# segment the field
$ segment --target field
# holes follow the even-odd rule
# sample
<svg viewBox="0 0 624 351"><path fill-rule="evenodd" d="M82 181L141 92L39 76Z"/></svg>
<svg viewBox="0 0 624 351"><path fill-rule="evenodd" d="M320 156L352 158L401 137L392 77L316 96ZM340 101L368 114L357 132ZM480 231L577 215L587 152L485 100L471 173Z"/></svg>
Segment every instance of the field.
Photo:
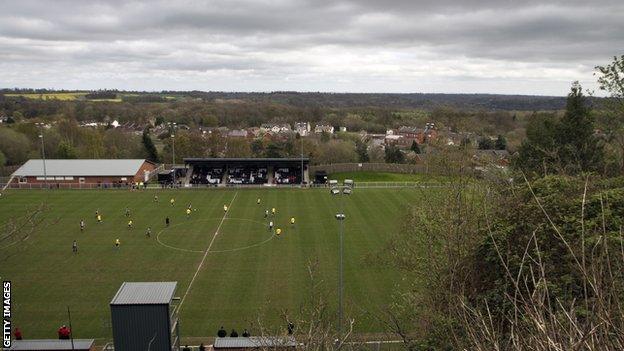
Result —
<svg viewBox="0 0 624 351"><path fill-rule="evenodd" d="M10 97L24 97L30 99L55 100L53 99L60 100L69 101L76 100L83 97L88 93L84 92L69 92L67 93L45 93L41 94L37 93L5 94L5 96Z"/></svg>
<svg viewBox="0 0 624 351"><path fill-rule="evenodd" d="M54 338L57 327L67 322L66 306L71 308L75 338L98 338L100 342L111 337L109 302L123 281L178 281L177 297L185 297L181 307L181 334L186 337L212 336L221 325L239 330L248 329L261 313L267 324L276 324L281 310L296 311L303 302L309 285L307 270L309 261L317 261L321 280L317 281L328 292L330 301L336 302L338 257L338 222L334 217L344 200L345 215L345 301L348 313L357 318L357 332L378 332L381 328L372 316L388 299L399 279L399 273L376 262L375 257L391 234L397 230L410 203L418 205L430 189L358 189L350 196L331 196L326 189L213 189L180 191L153 190L147 191L12 191L0 197L0 221L5 231L43 202L46 208L39 217L43 220L27 240L0 249L0 278L13 282L14 325L20 327L27 338ZM284 231L277 237L267 227L263 210L276 206L275 225ZM130 208L134 229L127 229L126 207ZM96 209L104 216L100 225L94 219ZM73 239L78 241L79 254L72 254ZM189 203L195 209L187 219L185 210ZM79 222L84 217L87 230L80 232ZM154 232L149 239L144 233L149 225ZM166 215L171 218L171 226L166 228L164 222ZM117 237L121 242L120 248L115 250L113 243ZM288 221L293 215L297 220L293 227ZM173 196L176 201L173 207L168 202ZM223 204L230 206L224 216ZM155 193L160 197L158 203L153 200ZM258 197L263 203L255 204Z"/></svg>
<svg viewBox="0 0 624 351"><path fill-rule="evenodd" d="M67 101L84 100L87 93L85 92L69 92L65 93L45 93L41 94L37 93L23 93L5 94L5 96L10 97L23 97L28 99L41 100L56 100ZM114 99L89 99L88 101L116 102L120 102L123 100L120 98L116 98Z"/></svg>

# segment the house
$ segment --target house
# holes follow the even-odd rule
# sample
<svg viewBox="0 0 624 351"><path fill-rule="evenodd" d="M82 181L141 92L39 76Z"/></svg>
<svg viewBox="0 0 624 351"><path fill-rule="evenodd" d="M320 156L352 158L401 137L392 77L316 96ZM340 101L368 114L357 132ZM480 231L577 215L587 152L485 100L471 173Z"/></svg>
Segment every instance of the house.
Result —
<svg viewBox="0 0 624 351"><path fill-rule="evenodd" d="M247 130L245 129L233 129L228 132L227 135L230 138L247 138L249 135Z"/></svg>
<svg viewBox="0 0 624 351"><path fill-rule="evenodd" d="M319 134L324 132L329 134L333 134L334 132L334 127L330 125L316 125L314 131L315 133Z"/></svg>
<svg viewBox="0 0 624 351"><path fill-rule="evenodd" d="M275 134L282 133L287 133L292 131L291 126L288 124L263 123L260 128L262 132L270 132Z"/></svg>
<svg viewBox="0 0 624 351"><path fill-rule="evenodd" d="M309 122L298 122L296 123L295 124L295 129L294 127L295 132L299 134L301 136L308 136L311 130L311 126Z"/></svg>
<svg viewBox="0 0 624 351"><path fill-rule="evenodd" d="M473 156L473 160L479 163L486 164L494 164L500 166L508 166L510 162L510 153L506 150L475 150L475 154Z"/></svg>
<svg viewBox="0 0 624 351"><path fill-rule="evenodd" d="M30 159L13 173L13 184L35 184L40 185L45 183L52 184L95 184L108 185L141 182L147 181L158 165L144 159L49 159L45 160L37 159Z"/></svg>
<svg viewBox="0 0 624 351"><path fill-rule="evenodd" d="M401 135L406 138L416 139L420 136L418 135L422 135L423 131L415 127L401 126L403 127L398 128L396 132L397 135Z"/></svg>

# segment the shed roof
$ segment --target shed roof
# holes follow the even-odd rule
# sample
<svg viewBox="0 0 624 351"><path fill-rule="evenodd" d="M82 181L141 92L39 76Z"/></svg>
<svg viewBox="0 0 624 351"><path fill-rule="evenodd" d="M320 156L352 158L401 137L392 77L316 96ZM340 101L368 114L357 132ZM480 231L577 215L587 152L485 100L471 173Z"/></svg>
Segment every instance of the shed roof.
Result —
<svg viewBox="0 0 624 351"><path fill-rule="evenodd" d="M53 176L134 176L146 160L144 159L45 159L46 173L48 177ZM16 176L44 176L43 164L43 160L39 159L30 159L13 173Z"/></svg>
<svg viewBox="0 0 624 351"><path fill-rule="evenodd" d="M290 336L283 337L265 336L253 336L249 337L230 337L216 338L214 344L214 349L221 348L262 348L285 347L296 347L297 343L294 337Z"/></svg>
<svg viewBox="0 0 624 351"><path fill-rule="evenodd" d="M177 284L177 282L124 282L121 286L112 300L110 304L113 305L133 305L156 304L169 304L174 296Z"/></svg>
<svg viewBox="0 0 624 351"><path fill-rule="evenodd" d="M288 158L184 158L184 162L187 163L211 162L236 163L261 162L269 163L292 162L300 162L302 161L307 162L311 161L309 157L292 157Z"/></svg>
<svg viewBox="0 0 624 351"><path fill-rule="evenodd" d="M31 340L12 340L12 346L6 350L31 350L29 351L38 350L72 350L72 344L71 340L42 339L33 339ZM94 343L94 339L73 339L74 350L89 350Z"/></svg>

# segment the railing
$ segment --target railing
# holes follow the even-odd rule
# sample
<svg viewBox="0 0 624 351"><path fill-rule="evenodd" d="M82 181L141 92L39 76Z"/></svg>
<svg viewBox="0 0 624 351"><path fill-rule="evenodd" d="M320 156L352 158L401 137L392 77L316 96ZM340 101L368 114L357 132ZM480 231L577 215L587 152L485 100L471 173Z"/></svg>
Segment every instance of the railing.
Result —
<svg viewBox="0 0 624 351"><path fill-rule="evenodd" d="M441 182L357 182L352 186L355 188L420 188L426 188L447 187L448 184ZM326 184L312 184L311 187L316 188L330 188L330 185Z"/></svg>
<svg viewBox="0 0 624 351"><path fill-rule="evenodd" d="M186 186L179 186L173 187L169 184L165 185L157 183L146 184L143 187L139 186L112 184L99 184L85 183L81 184L75 183L60 183L48 184L47 188L45 184L33 183L9 183L6 189L19 190L43 190L48 189L53 190L129 190L160 189L185 189L190 190L213 189L265 189L278 188L283 189L310 188L329 188L329 184L311 184L307 185L295 184L223 184L218 185L204 184L190 184ZM449 184L442 182L356 182L353 188L426 188L447 187ZM0 183L0 190L7 184Z"/></svg>

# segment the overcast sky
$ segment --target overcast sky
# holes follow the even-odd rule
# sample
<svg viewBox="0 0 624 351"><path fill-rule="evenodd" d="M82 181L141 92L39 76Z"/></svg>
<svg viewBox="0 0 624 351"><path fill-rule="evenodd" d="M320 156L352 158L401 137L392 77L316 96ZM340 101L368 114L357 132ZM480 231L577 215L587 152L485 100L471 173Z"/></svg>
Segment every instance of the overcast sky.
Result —
<svg viewBox="0 0 624 351"><path fill-rule="evenodd" d="M613 56L624 54L624 0L369 0L181 1L83 1L8 1L0 0L0 87L91 89L260 91L287 90L345 92L419 92L566 95L572 81L579 80L586 88L595 89L593 66L608 63Z"/></svg>

